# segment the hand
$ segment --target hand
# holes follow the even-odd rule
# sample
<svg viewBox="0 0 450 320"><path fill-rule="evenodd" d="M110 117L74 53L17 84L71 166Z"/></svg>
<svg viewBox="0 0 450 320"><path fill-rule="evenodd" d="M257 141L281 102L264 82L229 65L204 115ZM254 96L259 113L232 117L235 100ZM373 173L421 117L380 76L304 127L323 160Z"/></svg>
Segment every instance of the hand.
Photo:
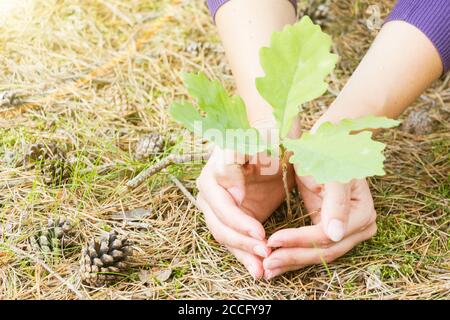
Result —
<svg viewBox="0 0 450 320"><path fill-rule="evenodd" d="M265 239L265 231L261 223L266 220L285 199L285 194L280 167L276 167L276 174L266 175L261 174L261 169L274 164L273 161L278 161L263 154L259 154L257 158L243 159L234 159L234 153L226 152L216 148L197 181L199 190L198 203L205 216L206 224L217 241L227 247L230 252L245 266L254 278L261 278L264 273L262 258L268 257L271 252ZM290 189L295 185L293 168L289 167L288 178Z"/></svg>
<svg viewBox="0 0 450 320"><path fill-rule="evenodd" d="M295 270L313 264L329 263L348 252L359 243L372 237L376 232L376 214L370 190L365 180L354 180L348 184L330 183L323 185L316 183L312 177L300 177L296 176L298 190L304 200L305 206L311 218L313 225L304 227L279 230L268 239L268 247L277 248L268 258L264 259L265 278L269 279L288 271Z"/></svg>

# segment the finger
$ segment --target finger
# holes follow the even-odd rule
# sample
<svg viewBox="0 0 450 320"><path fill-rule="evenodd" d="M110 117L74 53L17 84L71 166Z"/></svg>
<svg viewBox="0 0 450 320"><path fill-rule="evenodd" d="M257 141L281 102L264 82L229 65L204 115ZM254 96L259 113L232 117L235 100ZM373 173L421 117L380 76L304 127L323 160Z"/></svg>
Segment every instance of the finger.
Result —
<svg viewBox="0 0 450 320"><path fill-rule="evenodd" d="M214 171L213 175L218 184L227 190L232 196L238 205L241 205L244 200L245 196L245 180L242 165L245 161L242 157L233 152L228 151L226 152L218 153L216 161L214 161ZM220 154L224 158L218 159Z"/></svg>
<svg viewBox="0 0 450 320"><path fill-rule="evenodd" d="M270 280L277 276L278 276L289 271L294 271L302 268L305 266L286 266L288 267L283 267L264 271L264 277L266 280Z"/></svg>
<svg viewBox="0 0 450 320"><path fill-rule="evenodd" d="M348 217L350 210L350 203L351 189L350 184L343 184L335 182L325 184L323 194L324 192L321 214L321 222L324 227L324 231L330 239L336 242L341 240L345 235L345 230L347 226Z"/></svg>
<svg viewBox="0 0 450 320"><path fill-rule="evenodd" d="M274 248L283 247L285 248L292 247L296 248L297 247L309 248L314 247L324 247L329 245L333 242L329 238L324 232L322 226L318 225L311 226L307 226L298 228L292 228L280 230L275 233L268 239L267 244L270 247Z"/></svg>
<svg viewBox="0 0 450 320"><path fill-rule="evenodd" d="M334 242L324 233L322 224L297 228L284 229L276 232L268 239L267 245L272 248L285 247L283 248L294 247L301 247L305 248L320 247L328 247ZM345 238L355 233L359 233L375 222L376 218L376 212L370 202L365 202L363 203L358 203L352 211L350 215L346 231Z"/></svg>
<svg viewBox="0 0 450 320"><path fill-rule="evenodd" d="M237 206L233 198L223 187L219 186L214 178L207 172L201 175L198 180L198 187L203 197L211 208L214 213L224 224L233 229L244 234L247 234L256 239L263 240L265 237L265 230L260 222L247 214Z"/></svg>
<svg viewBox="0 0 450 320"><path fill-rule="evenodd" d="M372 237L376 232L376 225L374 222L372 225L362 232L354 234L327 248L283 248L275 250L268 258L264 259L263 264L265 270L270 270L287 267L304 266L315 264L329 263L348 252L357 244Z"/></svg>
<svg viewBox="0 0 450 320"><path fill-rule="evenodd" d="M360 231L366 228L370 225L375 222L376 218L376 213L372 196L367 182L364 178L363 180L357 180L354 186L354 190L352 192L352 206L348 224L351 232L355 232Z"/></svg>
<svg viewBox="0 0 450 320"><path fill-rule="evenodd" d="M320 223L320 210L322 206L322 197L323 185L316 183L312 177L304 176L300 177L296 175L296 179L298 191L302 198L306 209L308 213L313 224L317 224Z"/></svg>
<svg viewBox="0 0 450 320"><path fill-rule="evenodd" d="M305 188L316 194L322 193L324 186L323 184L318 184L314 179L312 176L297 176L298 180L304 188ZM298 164L297 167L299 166Z"/></svg>
<svg viewBox="0 0 450 320"><path fill-rule="evenodd" d="M356 180L353 186L351 194L351 201L349 218L345 234L345 237L349 236L354 233L361 232L370 225L375 222L376 216L372 197L367 182L364 180ZM322 223L317 223L317 225L298 228L287 229L281 230L273 234L268 240L268 246L273 247L324 247L329 246L332 242L330 238L325 234ZM301 184L301 188L307 189L306 186Z"/></svg>
<svg viewBox="0 0 450 320"><path fill-rule="evenodd" d="M205 220L211 232L216 240L221 244L248 252L263 257L268 257L271 252L264 241L254 239L254 238L246 236L232 229L225 225L217 218L212 209L202 196L203 195L199 195L197 202L205 217Z"/></svg>
<svg viewBox="0 0 450 320"><path fill-rule="evenodd" d="M264 271L261 260L258 256L254 255L242 250L227 246L227 249L235 256L238 261L242 263L252 276L255 279L259 279L264 275Z"/></svg>
<svg viewBox="0 0 450 320"><path fill-rule="evenodd" d="M354 233L357 233L362 231L375 222L376 218L376 213L371 193L368 185L365 179L361 180L357 180L352 184L351 197L350 208L350 212L348 216L348 220L345 237L346 237Z"/></svg>
<svg viewBox="0 0 450 320"><path fill-rule="evenodd" d="M207 165L209 165L217 182L231 193L236 202L240 205L244 199L245 195L245 183L242 165L246 163L247 159L246 156L231 150L224 150L218 147L216 147Z"/></svg>

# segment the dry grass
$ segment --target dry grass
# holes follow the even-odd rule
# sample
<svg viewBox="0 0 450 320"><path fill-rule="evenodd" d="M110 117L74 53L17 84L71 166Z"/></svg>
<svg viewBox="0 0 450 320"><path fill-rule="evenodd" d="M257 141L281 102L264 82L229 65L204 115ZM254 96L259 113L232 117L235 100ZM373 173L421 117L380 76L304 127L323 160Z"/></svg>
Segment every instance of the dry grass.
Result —
<svg viewBox="0 0 450 320"><path fill-rule="evenodd" d="M110 0L94 1L72 0L35 0L32 10L0 20L0 90L21 92L31 108L23 112L0 112L0 299L75 299L76 294L53 275L57 273L85 296L94 299L180 299L217 298L310 299L396 298L415 299L448 298L450 287L449 225L450 171L450 135L449 131L450 92L447 78L438 82L417 101L412 109L433 106L431 113L438 123L433 133L425 136L410 135L397 129L384 133L383 140L389 143L386 176L370 180L378 213L378 234L329 266L315 266L289 273L270 282L253 280L239 263L213 240L206 227L201 214L163 172L136 189L119 197L119 190L126 182L149 164L133 159L133 147L141 134L148 132L180 132L179 127L167 117L167 107L174 98L185 94L180 78L180 71L202 70L233 88L233 82L213 25L202 1L170 1ZM342 58L332 78L330 93L310 105L302 116L307 127L319 116L341 88L375 36L360 22L367 18L366 6L380 1L346 1L332 1L332 19L326 30L335 38L335 49ZM112 228L126 232L135 243L136 253L129 276L113 286L93 289L81 285L77 272L80 247L88 239ZM39 141L64 143L77 160L71 183L58 188L45 186L38 172L25 166L15 167L10 159L20 159L29 144ZM54 213L67 215L77 222L76 235L79 245L71 248L63 256L48 263L52 273L32 261L26 244L38 225ZM144 219L141 225L127 225L111 218L114 213L141 207L152 209L152 215ZM194 194L194 182L201 165L179 165L168 169ZM283 207L266 224L270 233L282 226ZM166 281L156 281L157 272L172 268L172 276ZM214 44L193 53L191 43ZM385 1L381 7L383 15L390 9L392 1ZM11 245L24 250L26 254L11 250ZM96 170L110 163L108 170ZM301 223L299 218L290 225Z"/></svg>

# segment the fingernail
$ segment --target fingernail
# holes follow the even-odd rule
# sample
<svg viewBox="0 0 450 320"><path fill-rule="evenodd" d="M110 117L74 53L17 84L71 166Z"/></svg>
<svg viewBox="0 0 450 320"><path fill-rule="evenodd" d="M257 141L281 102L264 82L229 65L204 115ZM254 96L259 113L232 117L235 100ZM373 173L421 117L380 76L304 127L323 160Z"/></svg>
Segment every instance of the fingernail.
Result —
<svg viewBox="0 0 450 320"><path fill-rule="evenodd" d="M266 280L269 280L275 277L276 275L273 271L269 270L266 270L264 276Z"/></svg>
<svg viewBox="0 0 450 320"><path fill-rule="evenodd" d="M278 247L282 247L283 245L281 241L274 240L270 241L272 240L269 240L267 245L271 247L275 247L274 248Z"/></svg>
<svg viewBox="0 0 450 320"><path fill-rule="evenodd" d="M336 219L332 219L328 224L327 229L327 234L330 238L332 240L336 242L341 240L344 236L344 224L340 221Z"/></svg>
<svg viewBox="0 0 450 320"><path fill-rule="evenodd" d="M253 230L248 231L249 234L252 238L263 241L264 239L264 235L260 234L260 233Z"/></svg>
<svg viewBox="0 0 450 320"><path fill-rule="evenodd" d="M253 250L256 255L267 258L269 254L268 253L266 247L265 247L261 245L258 245L254 247Z"/></svg>
<svg viewBox="0 0 450 320"><path fill-rule="evenodd" d="M247 268L249 272L254 279L257 279L257 275L258 271L256 267L253 265L249 265Z"/></svg>
<svg viewBox="0 0 450 320"><path fill-rule="evenodd" d="M267 260L267 259L263 261L264 268L269 269L273 269L279 267L281 265L281 261L277 259L273 259L274 258Z"/></svg>
<svg viewBox="0 0 450 320"><path fill-rule="evenodd" d="M233 196L234 200L239 204L237 205L241 205L244 199L244 194L242 190L240 188L236 187L232 187L227 189L229 193Z"/></svg>

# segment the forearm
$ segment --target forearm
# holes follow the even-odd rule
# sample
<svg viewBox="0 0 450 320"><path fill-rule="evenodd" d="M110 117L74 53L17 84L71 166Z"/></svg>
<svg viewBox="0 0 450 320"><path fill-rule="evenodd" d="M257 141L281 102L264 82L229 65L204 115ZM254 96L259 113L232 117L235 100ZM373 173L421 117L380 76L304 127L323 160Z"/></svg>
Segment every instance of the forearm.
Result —
<svg viewBox="0 0 450 320"><path fill-rule="evenodd" d="M369 50L339 95L327 111L319 120L316 126L325 121L337 122L343 118L355 118L370 114L395 118L400 114L435 80L443 73L443 65L439 53L429 38L414 26L402 21L391 21L384 26Z"/></svg>
<svg viewBox="0 0 450 320"><path fill-rule="evenodd" d="M263 46L267 46L270 41L270 37L273 32L282 30L285 25L294 23L296 19L294 6L289 1L271 0L249 0L243 1L231 0L220 7L215 15L215 20L220 37L224 46L227 58L234 76L238 92L246 103L249 120L255 127L262 123L265 127L269 122L275 125L271 106L259 95L254 80L264 74L259 62L259 49Z"/></svg>

